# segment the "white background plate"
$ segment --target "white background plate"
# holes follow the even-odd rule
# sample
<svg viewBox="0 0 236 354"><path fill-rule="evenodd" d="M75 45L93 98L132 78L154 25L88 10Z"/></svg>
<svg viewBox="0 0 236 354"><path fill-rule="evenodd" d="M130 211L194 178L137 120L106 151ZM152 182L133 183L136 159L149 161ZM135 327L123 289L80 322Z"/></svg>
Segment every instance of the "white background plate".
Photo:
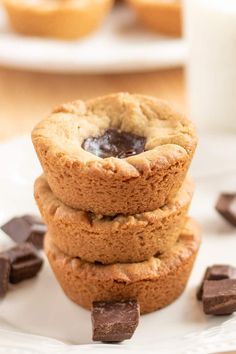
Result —
<svg viewBox="0 0 236 354"><path fill-rule="evenodd" d="M179 39L175 39L153 35L143 29L138 27L133 14L127 7L121 6L117 6L107 18L103 26L96 32L92 35L82 40L68 42L27 37L20 36L10 31L4 12L0 8L0 65L23 69L53 72L96 73L129 72L143 70L148 70L172 67L183 65L185 60L185 43Z"/></svg>
<svg viewBox="0 0 236 354"><path fill-rule="evenodd" d="M217 317L205 316L202 311L201 304L195 299L196 287L200 282L206 266L216 263L230 263L236 265L235 255L236 237L236 231L225 222L214 210L214 205L219 192L223 190L235 190L236 170L235 158L236 154L236 141L235 136L210 136L201 138L199 148L192 167L192 173L196 179L197 189L192 206L191 213L203 226L203 243L189 283L185 292L177 301L165 309L142 317L133 339L120 345L93 344L91 340L91 328L90 313L70 301L63 293L56 281L46 261L42 271L37 278L22 283L11 288L6 297L0 301L0 353L102 353L114 354L120 351L130 353L179 353L190 354L198 353L207 354L215 351L236 349L236 315L228 317ZM33 197L33 181L40 173L40 169L28 136L11 141L0 146L0 160L1 164L0 185L0 225L12 216L37 212ZM11 244L10 240L0 231L0 247L4 248Z"/></svg>

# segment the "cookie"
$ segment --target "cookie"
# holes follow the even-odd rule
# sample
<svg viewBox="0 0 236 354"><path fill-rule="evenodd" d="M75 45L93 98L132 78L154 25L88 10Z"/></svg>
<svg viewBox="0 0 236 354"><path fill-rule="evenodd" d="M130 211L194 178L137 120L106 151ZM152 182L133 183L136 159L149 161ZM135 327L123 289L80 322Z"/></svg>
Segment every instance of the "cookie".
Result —
<svg viewBox="0 0 236 354"><path fill-rule="evenodd" d="M45 243L45 250L52 268L58 280L66 295L72 300L85 308L90 309L93 301L116 301L130 299L136 299L140 306L141 313L146 313L163 308L178 298L183 291L189 278L200 243L200 239L198 226L193 220L189 220L181 234L179 239L172 249L158 257L153 257L144 262L106 265L89 263L76 258L70 257L58 249L53 242L49 232L46 236Z"/></svg>
<svg viewBox="0 0 236 354"><path fill-rule="evenodd" d="M186 180L184 185L173 200L163 207L151 212L147 212L131 216L118 215L114 217L105 217L67 207L54 196L44 177L40 177L36 180L35 187L35 198L42 215L47 224L52 240L57 247L67 254L73 257L78 257L89 262L100 262L104 264L119 262L139 262L147 259L159 253L160 254L170 249L175 243L186 221L186 215L192 198L193 190L193 183L191 179Z"/></svg>
<svg viewBox="0 0 236 354"><path fill-rule="evenodd" d="M182 7L181 0L144 0L126 0L135 11L137 15L139 20L149 29L154 32L166 35L174 36L178 37L182 35Z"/></svg>
<svg viewBox="0 0 236 354"><path fill-rule="evenodd" d="M197 144L197 140L195 130L191 122L171 108L167 103L153 97L123 93L118 93L90 100L86 102L76 101L57 108L50 116L39 123L32 132L32 140L46 177L51 189L57 198L67 205L82 210L104 215L128 214L132 215L156 209L166 204L178 191L184 180Z"/></svg>
<svg viewBox="0 0 236 354"><path fill-rule="evenodd" d="M64 0L58 1L54 0L40 1L18 0L3 0L3 4L6 10L11 26L15 31L25 35L48 37L53 37L63 39L77 39L85 36L94 31L100 24L110 9L113 3L113 0L88 0L80 1Z"/></svg>

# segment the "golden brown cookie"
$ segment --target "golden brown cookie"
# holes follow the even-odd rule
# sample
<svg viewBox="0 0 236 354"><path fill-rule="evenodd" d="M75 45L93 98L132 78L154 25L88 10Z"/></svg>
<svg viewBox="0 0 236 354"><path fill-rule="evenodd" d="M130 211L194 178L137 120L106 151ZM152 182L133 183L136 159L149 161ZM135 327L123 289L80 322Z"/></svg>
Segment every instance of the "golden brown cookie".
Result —
<svg viewBox="0 0 236 354"><path fill-rule="evenodd" d="M124 263L129 262L139 262L148 259L153 256L167 251L175 244L186 221L186 215L192 198L193 190L193 183L191 179L186 180L184 185L173 200L165 206L150 212L146 212L130 216L118 215L114 217L106 217L74 209L66 206L55 197L44 177L40 177L36 180L35 187L35 198L42 215L47 225L52 239L57 247L67 254L73 257L78 257L89 262L99 262L106 264L120 262Z"/></svg>
<svg viewBox="0 0 236 354"><path fill-rule="evenodd" d="M86 102L78 101L63 105L55 110L50 116L39 123L32 132L32 139L47 180L54 194L66 205L82 210L104 215L133 214L154 210L170 201L183 183L197 143L196 133L191 122L171 108L166 102L152 97L119 93L97 98ZM145 141L144 152L124 158L110 157L102 158L86 150L82 147L92 137L97 140L110 129L121 134L132 134ZM132 154L132 149L128 152Z"/></svg>
<svg viewBox="0 0 236 354"><path fill-rule="evenodd" d="M182 0L126 0L136 12L139 19L146 27L155 32L166 35L175 36L181 36L182 32Z"/></svg>
<svg viewBox="0 0 236 354"><path fill-rule="evenodd" d="M23 34L32 36L53 37L64 39L75 39L83 37L96 29L100 24L110 9L113 3L113 0L40 0L33 1L27 0L3 0L3 3L7 12L9 19L11 25L15 31Z"/></svg>
<svg viewBox="0 0 236 354"><path fill-rule="evenodd" d="M118 263L110 265L104 265L85 262L77 258L71 258L59 250L52 241L50 234L47 234L45 244L45 250L52 268L58 280L66 295L78 304L90 310L93 301L115 301L125 299L137 299L140 305L141 313L147 313L164 307L171 303L181 294L185 287L191 272L194 261L197 254L200 243L199 229L194 221L190 220L182 232L180 237L176 244L166 253L158 257L153 257L146 261L138 263Z"/></svg>

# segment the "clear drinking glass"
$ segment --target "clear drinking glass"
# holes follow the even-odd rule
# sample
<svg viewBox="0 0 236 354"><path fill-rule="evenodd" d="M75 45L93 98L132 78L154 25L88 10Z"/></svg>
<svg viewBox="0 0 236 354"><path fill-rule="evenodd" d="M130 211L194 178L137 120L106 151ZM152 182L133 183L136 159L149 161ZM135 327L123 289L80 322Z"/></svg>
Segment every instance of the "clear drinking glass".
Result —
<svg viewBox="0 0 236 354"><path fill-rule="evenodd" d="M196 123L200 130L211 131L236 131L236 0L184 0L184 22L185 34L188 46L187 75L187 79L188 97L190 116Z"/></svg>

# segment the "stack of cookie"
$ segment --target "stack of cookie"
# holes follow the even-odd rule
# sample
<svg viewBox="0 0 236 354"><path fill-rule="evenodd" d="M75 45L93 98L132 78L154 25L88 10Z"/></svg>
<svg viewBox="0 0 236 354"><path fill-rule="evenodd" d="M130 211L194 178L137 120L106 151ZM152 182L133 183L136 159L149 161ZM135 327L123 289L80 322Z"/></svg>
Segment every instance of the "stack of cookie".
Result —
<svg viewBox="0 0 236 354"><path fill-rule="evenodd" d="M197 139L192 123L171 108L164 102L151 97L121 93L106 96L84 102L78 101L63 105L35 127L32 137L35 148L45 174L37 179L35 185L35 198L49 231L45 241L45 250L54 273L65 292L72 300L90 310L93 301L115 301L129 299L137 299L142 313L150 312L168 305L182 293L190 274L200 243L198 228L195 222L186 216L193 195L193 181L186 175L197 144Z"/></svg>

